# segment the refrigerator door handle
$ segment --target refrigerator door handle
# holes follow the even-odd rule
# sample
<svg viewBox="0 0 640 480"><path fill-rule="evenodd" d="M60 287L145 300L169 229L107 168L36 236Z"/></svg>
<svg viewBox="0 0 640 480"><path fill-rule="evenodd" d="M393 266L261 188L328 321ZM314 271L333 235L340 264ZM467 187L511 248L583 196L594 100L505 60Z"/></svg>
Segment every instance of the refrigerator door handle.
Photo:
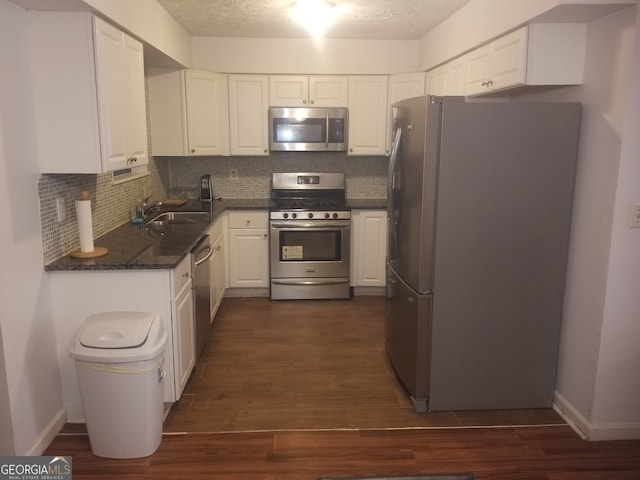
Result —
<svg viewBox="0 0 640 480"><path fill-rule="evenodd" d="M399 234L399 221L397 217L396 210L394 203L394 192L397 186L397 175L398 177L397 167L400 144L402 136L402 130L400 126L393 132L395 133L392 146L389 164L388 181L388 189L387 196L389 204L388 205L388 215L390 224L389 226L392 237L392 242L397 242Z"/></svg>
<svg viewBox="0 0 640 480"><path fill-rule="evenodd" d="M395 135L392 143L392 147L390 156L389 167L388 197L392 202L392 193L395 188L396 184L396 176L395 174L398 154L400 139L401 141L402 131L400 127L395 130Z"/></svg>

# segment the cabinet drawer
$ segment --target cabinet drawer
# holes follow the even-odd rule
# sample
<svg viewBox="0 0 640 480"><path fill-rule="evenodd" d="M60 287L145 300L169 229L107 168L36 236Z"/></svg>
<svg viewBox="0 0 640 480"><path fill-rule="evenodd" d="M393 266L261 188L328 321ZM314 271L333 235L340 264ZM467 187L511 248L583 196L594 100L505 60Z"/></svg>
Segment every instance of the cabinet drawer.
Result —
<svg viewBox="0 0 640 480"><path fill-rule="evenodd" d="M240 228L268 228L268 213L265 211L238 211L229 213L229 229Z"/></svg>
<svg viewBox="0 0 640 480"><path fill-rule="evenodd" d="M175 298L175 297L181 290L184 285L190 281L191 275L191 256L187 255L173 271L172 269L171 284L171 298Z"/></svg>

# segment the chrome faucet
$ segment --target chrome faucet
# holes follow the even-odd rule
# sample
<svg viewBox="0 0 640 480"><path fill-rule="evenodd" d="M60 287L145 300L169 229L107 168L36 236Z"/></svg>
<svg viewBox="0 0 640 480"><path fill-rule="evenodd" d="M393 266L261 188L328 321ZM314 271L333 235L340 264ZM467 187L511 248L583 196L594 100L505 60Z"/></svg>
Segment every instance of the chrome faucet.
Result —
<svg viewBox="0 0 640 480"><path fill-rule="evenodd" d="M150 203L150 198L152 197L147 197L143 200L142 205L142 211L143 217L145 217L150 213L159 209L163 206L161 201L156 201L152 203Z"/></svg>

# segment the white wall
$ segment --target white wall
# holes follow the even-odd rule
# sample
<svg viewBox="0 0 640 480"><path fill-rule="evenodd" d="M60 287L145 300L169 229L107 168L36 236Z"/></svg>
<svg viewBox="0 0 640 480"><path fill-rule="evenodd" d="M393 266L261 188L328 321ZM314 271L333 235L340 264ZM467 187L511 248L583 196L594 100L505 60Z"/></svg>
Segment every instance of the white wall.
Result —
<svg viewBox="0 0 640 480"><path fill-rule="evenodd" d="M37 159L29 133L33 130L32 101L29 91L29 84L26 43L25 10L5 0L0 0L0 64L4 65L0 79L0 217L3 223L0 229L0 328L4 358L5 374L1 376L3 393L0 397L1 417L0 425L7 426L9 413L11 426L9 431L0 430L2 455L39 454L45 449L64 421L59 373L53 324L49 314L51 303L49 287L43 264L37 185L39 177ZM9 411L5 410L7 396Z"/></svg>
<svg viewBox="0 0 640 480"><path fill-rule="evenodd" d="M630 58L617 58L618 62L630 61L631 69L628 81L628 94L621 99L625 105L620 132L621 136L621 150L613 214L607 287L600 345L600 359L598 363L595 390L595 396L591 420L596 437L609 437L611 433L625 433L632 425L635 429L636 439L640 437L640 300L638 293L640 282L640 228L629 229L630 205L640 205L640 28L636 27L634 39L630 31L623 41L636 45Z"/></svg>
<svg viewBox="0 0 640 480"><path fill-rule="evenodd" d="M326 39L319 44L309 39L271 39L194 37L193 42L193 68L227 73L322 74L389 74L414 72L418 70L417 59L418 41L348 40L334 40Z"/></svg>

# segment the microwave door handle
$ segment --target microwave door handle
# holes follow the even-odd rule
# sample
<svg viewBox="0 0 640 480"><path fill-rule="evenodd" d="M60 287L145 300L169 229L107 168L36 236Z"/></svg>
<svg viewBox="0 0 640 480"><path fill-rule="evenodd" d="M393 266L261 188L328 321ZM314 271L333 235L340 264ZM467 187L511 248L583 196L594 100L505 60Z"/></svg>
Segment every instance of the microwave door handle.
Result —
<svg viewBox="0 0 640 480"><path fill-rule="evenodd" d="M325 145L327 149L329 146L329 114L327 113L325 117L326 122L325 141Z"/></svg>

